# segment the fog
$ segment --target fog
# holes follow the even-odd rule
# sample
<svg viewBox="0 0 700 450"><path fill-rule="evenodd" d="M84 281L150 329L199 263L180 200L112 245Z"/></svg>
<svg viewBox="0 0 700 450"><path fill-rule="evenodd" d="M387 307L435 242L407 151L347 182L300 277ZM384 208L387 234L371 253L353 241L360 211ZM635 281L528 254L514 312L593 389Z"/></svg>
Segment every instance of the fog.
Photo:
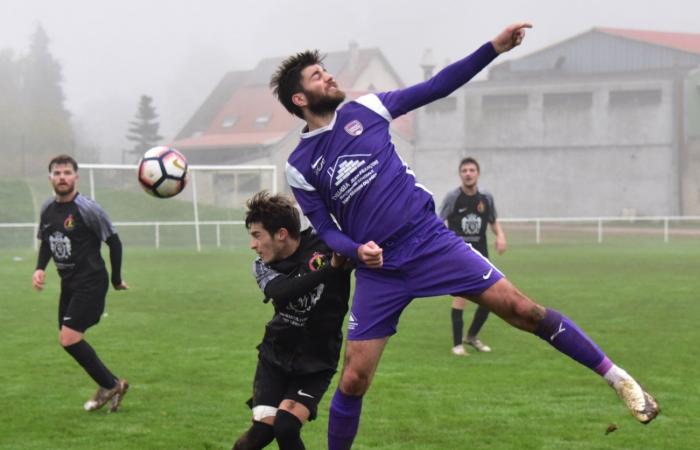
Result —
<svg viewBox="0 0 700 450"><path fill-rule="evenodd" d="M319 48L323 51L343 50L354 39L361 47L379 47L407 84L420 79L418 63L424 49L431 48L438 61L456 60L490 38L507 23L523 20L533 21L535 27L528 35L524 45L507 57L520 57L596 26L698 32L699 3L690 1L644 2L644 6L633 0L595 0L575 4L554 0L527 1L503 0L499 2L434 0L422 3L377 0L335 1L198 1L74 0L59 2L48 0L3 0L0 18L0 49L11 48L17 54L25 52L31 35L38 24L43 26L51 41L50 50L62 66L67 109L71 112L77 131L88 137L100 150L103 161L118 161L120 149L129 145L124 138L128 120L135 114L140 94L151 95L160 115L161 133L166 139L173 137L226 71L251 69L263 57L284 55L306 48Z"/></svg>

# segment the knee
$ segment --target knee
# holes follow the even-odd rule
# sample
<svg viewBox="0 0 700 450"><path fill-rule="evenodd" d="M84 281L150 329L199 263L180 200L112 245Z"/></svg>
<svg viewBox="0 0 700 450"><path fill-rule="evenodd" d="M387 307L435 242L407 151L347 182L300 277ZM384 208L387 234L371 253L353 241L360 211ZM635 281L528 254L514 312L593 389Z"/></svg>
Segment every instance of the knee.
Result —
<svg viewBox="0 0 700 450"><path fill-rule="evenodd" d="M65 348L66 347L73 345L79 342L82 338L82 336L76 336L71 334L61 333L59 335L59 341L61 346Z"/></svg>
<svg viewBox="0 0 700 450"><path fill-rule="evenodd" d="M301 421L293 414L285 410L280 409L277 413L274 424L274 435L279 444L296 442L300 437L300 432L302 425Z"/></svg>
<svg viewBox="0 0 700 450"><path fill-rule="evenodd" d="M348 395L357 396L362 396L367 392L370 382L370 376L369 372L347 366L343 372L340 387L342 392Z"/></svg>

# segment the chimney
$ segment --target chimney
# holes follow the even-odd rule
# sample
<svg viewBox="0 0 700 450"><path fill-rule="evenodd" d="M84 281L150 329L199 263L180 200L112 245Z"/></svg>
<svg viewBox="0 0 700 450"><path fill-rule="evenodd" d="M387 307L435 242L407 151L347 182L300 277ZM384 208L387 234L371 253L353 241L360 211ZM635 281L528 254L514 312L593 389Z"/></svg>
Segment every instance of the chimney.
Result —
<svg viewBox="0 0 700 450"><path fill-rule="evenodd" d="M349 42L349 58L348 67L350 75L355 75L359 65L359 44L353 40Z"/></svg>
<svg viewBox="0 0 700 450"><path fill-rule="evenodd" d="M436 66L433 54L432 49L425 49L421 59L420 66L423 71L423 76L424 80L428 80L433 76L433 72Z"/></svg>

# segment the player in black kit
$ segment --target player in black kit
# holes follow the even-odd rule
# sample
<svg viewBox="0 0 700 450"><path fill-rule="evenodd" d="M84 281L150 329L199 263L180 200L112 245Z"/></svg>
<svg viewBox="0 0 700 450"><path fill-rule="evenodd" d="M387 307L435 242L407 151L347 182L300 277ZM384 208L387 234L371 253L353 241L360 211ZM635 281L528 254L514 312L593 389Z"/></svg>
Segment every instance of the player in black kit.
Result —
<svg viewBox="0 0 700 450"><path fill-rule="evenodd" d="M96 202L79 194L75 187L78 179L78 166L75 160L67 155L61 155L52 159L49 165L49 178L56 196L43 204L37 236L41 241L36 269L32 278L33 287L41 292L45 282L45 269L52 256L61 280L61 289L58 313L59 339L62 346L84 369L99 386L97 393L83 405L87 411L95 411L110 402L109 412L117 411L128 388L128 382L115 376L98 357L95 351L82 337L88 328L98 323L104 310L109 279L105 264L100 254L101 241L105 241L109 247L112 272L111 281L115 290L129 289L121 278L122 244L108 216Z"/></svg>
<svg viewBox="0 0 700 450"><path fill-rule="evenodd" d="M253 396L248 402L253 414L253 425L234 444L233 450L250 450L263 448L276 439L281 450L296 450L305 448L300 436L302 424L316 417L317 407L337 368L342 341L341 327L348 308L350 289L350 271L346 266L345 258L331 251L310 228L300 232L300 215L293 203L283 195L272 196L266 192L260 192L247 202L246 226L251 237L251 247L258 255L253 266L253 271L266 303L271 299L275 314L267 324L262 342L258 347L259 353L253 388Z"/></svg>
<svg viewBox="0 0 700 450"><path fill-rule="evenodd" d="M497 220L497 216L493 197L489 194L478 190L477 184L480 173L479 163L473 158L467 157L460 162L459 169L459 174L462 181L461 186L448 193L443 201L438 214L442 219L446 220L448 228L454 232L488 259L488 251L486 229L489 224L496 237L495 246L498 253L502 254L506 249L506 241L505 234ZM466 300L460 297L455 297L452 304L451 317L453 332L453 354L460 356L468 355L462 343L469 344L477 350L483 352L490 352L491 348L479 339L478 334L489 314L489 309L482 305L478 306L467 334L463 339L463 312Z"/></svg>

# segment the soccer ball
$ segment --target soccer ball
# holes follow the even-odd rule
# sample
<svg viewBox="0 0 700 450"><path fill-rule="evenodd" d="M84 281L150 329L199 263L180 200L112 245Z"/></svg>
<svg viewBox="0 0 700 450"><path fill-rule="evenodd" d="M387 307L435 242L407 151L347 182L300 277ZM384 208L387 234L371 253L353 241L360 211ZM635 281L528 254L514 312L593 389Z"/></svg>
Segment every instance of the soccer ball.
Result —
<svg viewBox="0 0 700 450"><path fill-rule="evenodd" d="M172 148L165 146L159 146L147 150L138 165L138 180L144 190L148 193L156 197L165 198L173 197L182 191L186 185L187 181L187 174L188 166L186 158L178 151Z"/></svg>

